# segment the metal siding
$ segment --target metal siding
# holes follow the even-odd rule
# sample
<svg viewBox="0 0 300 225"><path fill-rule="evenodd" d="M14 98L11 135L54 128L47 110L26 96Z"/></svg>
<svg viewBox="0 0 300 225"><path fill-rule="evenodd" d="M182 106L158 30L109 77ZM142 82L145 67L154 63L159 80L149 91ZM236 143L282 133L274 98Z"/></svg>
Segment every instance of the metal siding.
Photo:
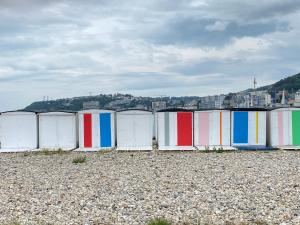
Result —
<svg viewBox="0 0 300 225"><path fill-rule="evenodd" d="M199 142L199 125L198 127L199 121L199 112L194 112L194 144L195 146L199 146L200 145Z"/></svg>
<svg viewBox="0 0 300 225"><path fill-rule="evenodd" d="M39 116L39 147L42 148L56 148L58 147L58 143L57 124L56 118L52 116Z"/></svg>
<svg viewBox="0 0 300 225"><path fill-rule="evenodd" d="M134 129L133 118L130 116L119 114L121 115L117 115L117 146L120 147L124 147L133 146L134 144Z"/></svg>
<svg viewBox="0 0 300 225"><path fill-rule="evenodd" d="M284 139L285 145L293 145L293 141L292 120L292 111L290 110L285 110L283 113L284 131Z"/></svg>
<svg viewBox="0 0 300 225"><path fill-rule="evenodd" d="M270 145L276 147L280 147L289 146L293 145L293 137L292 116L292 111L296 109L283 108L283 109L274 110L269 113L271 118L270 119L268 131L270 135L271 139L270 141Z"/></svg>
<svg viewBox="0 0 300 225"><path fill-rule="evenodd" d="M100 146L103 147L110 147L112 146L111 139L111 113L100 113L99 117L100 123Z"/></svg>
<svg viewBox="0 0 300 225"><path fill-rule="evenodd" d="M78 131L79 143L79 147L82 148L84 147L84 120L83 116L85 115L81 114L78 114Z"/></svg>
<svg viewBox="0 0 300 225"><path fill-rule="evenodd" d="M258 133L257 132L258 142L255 144L262 146L266 146L266 112L257 112L258 116L258 125L257 129Z"/></svg>
<svg viewBox="0 0 300 225"><path fill-rule="evenodd" d="M169 125L170 141L170 146L176 146L177 144L177 113L175 112L170 112L169 114L169 118L170 122Z"/></svg>
<svg viewBox="0 0 300 225"><path fill-rule="evenodd" d="M165 112L164 115L164 135L165 133L164 138L164 142L165 142L164 146L169 146L170 144L170 139L169 141L170 134L169 125L170 123L169 112Z"/></svg>
<svg viewBox="0 0 300 225"><path fill-rule="evenodd" d="M153 115L151 114L144 114L140 115L136 115L134 121L135 141L135 145L136 147L143 146L152 146L152 141L153 133L152 135L153 127Z"/></svg>
<svg viewBox="0 0 300 225"><path fill-rule="evenodd" d="M198 118L199 118L197 126L198 128L198 140L199 140L198 144L201 146L205 146L210 144L209 139L210 141L210 121L209 117L210 117L208 112L199 112L198 114Z"/></svg>
<svg viewBox="0 0 300 225"><path fill-rule="evenodd" d="M76 135L76 114L64 115L59 114L57 115L53 114L46 114L39 115L39 144L40 148L58 149L59 148L66 150L75 149L77 144Z"/></svg>
<svg viewBox="0 0 300 225"><path fill-rule="evenodd" d="M276 130L279 132L275 132L273 133L277 134L277 138L275 146L276 145L283 146L285 141L284 140L284 126L283 117L283 113L284 112L280 111L273 114L277 115L277 120L274 119L274 124L276 124L274 128L272 128Z"/></svg>
<svg viewBox="0 0 300 225"><path fill-rule="evenodd" d="M248 114L248 145L257 145L256 140L256 127L257 129L256 122L257 122L256 119L256 112L254 111L249 111Z"/></svg>
<svg viewBox="0 0 300 225"><path fill-rule="evenodd" d="M300 128L299 130L300 126L300 111L292 111L292 126L293 140L292 138L293 142L292 141L293 145L300 145Z"/></svg>
<svg viewBox="0 0 300 225"><path fill-rule="evenodd" d="M163 113L156 113L156 123L157 135L157 139L159 147L164 146L165 146L165 121L164 123L165 119L165 114Z"/></svg>
<svg viewBox="0 0 300 225"><path fill-rule="evenodd" d="M31 150L37 148L38 141L37 124L37 118L36 114L27 113L21 114L23 113L6 113L0 115L1 130L0 131L1 151L10 151L14 152Z"/></svg>
<svg viewBox="0 0 300 225"><path fill-rule="evenodd" d="M210 145L221 145L220 142L220 112L216 111L214 111L210 113L210 141Z"/></svg>
<svg viewBox="0 0 300 225"><path fill-rule="evenodd" d="M177 115L177 132L178 132L177 136L178 140L177 139L178 146L191 146L193 145L192 140L192 113L188 112L178 112Z"/></svg>
<svg viewBox="0 0 300 225"><path fill-rule="evenodd" d="M270 145L272 146L276 146L280 145L279 141L281 135L283 140L283 122L282 118L280 121L279 116L280 118L279 113L282 115L282 112L272 112L270 114L269 128L270 136Z"/></svg>
<svg viewBox="0 0 300 225"><path fill-rule="evenodd" d="M87 148L91 148L92 146L92 114L88 113L84 114L84 147Z"/></svg>
<svg viewBox="0 0 300 225"><path fill-rule="evenodd" d="M289 129L290 123L289 124L290 116L289 117L290 112L291 111L283 109L285 110L280 110L275 112L273 112L277 114L277 121L271 121L276 124L277 124L277 139L275 147L276 146L284 146L289 145L290 133ZM275 132L272 130L268 131L271 132Z"/></svg>
<svg viewBox="0 0 300 225"><path fill-rule="evenodd" d="M126 150L139 150L143 149L152 150L153 124L153 114L149 112L139 111L125 111L117 113L117 134L118 148Z"/></svg>
<svg viewBox="0 0 300 225"><path fill-rule="evenodd" d="M222 110L212 110L214 111L194 112L194 135L195 139L194 142L196 146L230 146L231 128L230 130L231 124L230 115L230 111ZM204 141L202 134L207 135L206 141ZM201 118L202 122L200 122L200 116ZM208 116L202 116L206 114Z"/></svg>
<svg viewBox="0 0 300 225"><path fill-rule="evenodd" d="M233 143L236 144L247 144L248 142L248 112L233 112Z"/></svg>
<svg viewBox="0 0 300 225"><path fill-rule="evenodd" d="M225 146L230 146L230 120L231 122L230 117L230 112L228 111L222 111L222 145Z"/></svg>

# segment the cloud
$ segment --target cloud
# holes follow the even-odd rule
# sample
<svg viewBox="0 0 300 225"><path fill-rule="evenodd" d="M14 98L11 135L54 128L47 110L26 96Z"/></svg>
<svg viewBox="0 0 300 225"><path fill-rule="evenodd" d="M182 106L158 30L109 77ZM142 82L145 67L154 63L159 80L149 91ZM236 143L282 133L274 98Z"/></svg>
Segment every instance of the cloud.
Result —
<svg viewBox="0 0 300 225"><path fill-rule="evenodd" d="M257 74L259 85L268 84L287 75L299 72L299 67L300 3L295 0L259 0L247 1L229 0L225 3L215 0L159 0L147 1L131 0L127 1L109 0L91 0L84 2L77 0L47 1L29 0L20 1L14 0L0 0L0 110L21 108L36 100L41 100L44 95L56 98L86 95L90 92L97 93L111 93L120 91L140 95L156 95L160 93L168 95L200 95L231 92L248 88L254 75Z"/></svg>
<svg viewBox="0 0 300 225"><path fill-rule="evenodd" d="M206 26L205 29L209 31L222 31L226 30L227 27L229 23L225 21L215 21L214 23Z"/></svg>

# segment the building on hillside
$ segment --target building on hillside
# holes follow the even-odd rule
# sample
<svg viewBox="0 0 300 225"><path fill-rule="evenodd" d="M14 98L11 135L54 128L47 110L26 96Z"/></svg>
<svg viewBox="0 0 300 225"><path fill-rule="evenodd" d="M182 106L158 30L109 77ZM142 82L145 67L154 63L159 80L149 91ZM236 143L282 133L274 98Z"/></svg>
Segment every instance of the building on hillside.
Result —
<svg viewBox="0 0 300 225"><path fill-rule="evenodd" d="M210 96L200 97L199 104L198 102L199 109L214 109L214 108L218 109L223 108L225 107L224 102L226 95L213 95L215 96Z"/></svg>
<svg viewBox="0 0 300 225"><path fill-rule="evenodd" d="M300 107L300 90L299 90L295 93L294 106L296 107Z"/></svg>
<svg viewBox="0 0 300 225"><path fill-rule="evenodd" d="M89 101L87 102L83 102L83 109L96 109L100 107L100 105L98 101Z"/></svg>
<svg viewBox="0 0 300 225"><path fill-rule="evenodd" d="M148 110L147 106L146 106L142 104L138 104L133 108L143 110Z"/></svg>
<svg viewBox="0 0 300 225"><path fill-rule="evenodd" d="M167 107L167 105L165 101L155 101L157 102L152 102L152 108L154 111L163 110L161 109L166 109Z"/></svg>

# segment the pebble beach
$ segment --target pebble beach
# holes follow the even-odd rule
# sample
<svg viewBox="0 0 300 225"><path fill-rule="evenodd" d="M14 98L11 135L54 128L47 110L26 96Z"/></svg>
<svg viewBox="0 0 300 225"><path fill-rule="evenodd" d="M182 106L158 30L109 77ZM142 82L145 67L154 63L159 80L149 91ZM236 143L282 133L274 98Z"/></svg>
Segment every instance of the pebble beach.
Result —
<svg viewBox="0 0 300 225"><path fill-rule="evenodd" d="M174 224L272 224L300 224L300 152L289 151L247 152L237 151L220 153L180 152L103 152L88 153L76 152L54 154L32 153L9 153L0 155L0 224L47 224L59 225L63 224L110 225L141 225L154 218L164 217ZM83 163L73 163L74 158L85 155L87 160Z"/></svg>

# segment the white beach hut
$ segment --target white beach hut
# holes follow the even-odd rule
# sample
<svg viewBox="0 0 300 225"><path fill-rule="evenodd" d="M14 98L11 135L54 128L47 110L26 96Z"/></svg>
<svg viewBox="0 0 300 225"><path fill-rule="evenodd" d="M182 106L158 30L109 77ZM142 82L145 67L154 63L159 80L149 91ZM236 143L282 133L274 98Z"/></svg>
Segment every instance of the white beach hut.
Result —
<svg viewBox="0 0 300 225"><path fill-rule="evenodd" d="M240 148L241 149L266 149L266 134L267 136L266 127L266 111L262 109L236 109L231 112L231 141L232 145Z"/></svg>
<svg viewBox="0 0 300 225"><path fill-rule="evenodd" d="M42 149L59 150L57 149L67 150L71 150L77 148L77 120L76 113L66 112L49 112L45 113L38 113L39 121L39 148Z"/></svg>
<svg viewBox="0 0 300 225"><path fill-rule="evenodd" d="M230 140L231 132L231 118L229 110L205 110L201 111L194 111L194 145L200 150L206 150L218 149L231 150L235 148L230 146L231 138Z"/></svg>
<svg viewBox="0 0 300 225"><path fill-rule="evenodd" d="M78 112L79 122L79 150L88 151L95 151L103 149L111 149L115 147L115 111L109 110L104 110L92 109L90 110L84 110Z"/></svg>
<svg viewBox="0 0 300 225"><path fill-rule="evenodd" d="M38 129L37 114L33 112L21 111L11 111L9 112L5 112L1 113L0 118L0 142L1 146L0 151L3 152L15 152L32 150L38 148Z"/></svg>
<svg viewBox="0 0 300 225"><path fill-rule="evenodd" d="M156 123L156 134L158 145L159 150L194 150L193 143L193 112L180 109L165 109L167 110L162 110L155 113Z"/></svg>
<svg viewBox="0 0 300 225"><path fill-rule="evenodd" d="M130 110L125 110L117 112L117 150L152 150L153 126L154 128L154 117L152 112L145 110L137 110L134 109Z"/></svg>
<svg viewBox="0 0 300 225"><path fill-rule="evenodd" d="M300 108L277 108L279 109L272 110L268 112L268 143L270 146L285 149L300 149Z"/></svg>

